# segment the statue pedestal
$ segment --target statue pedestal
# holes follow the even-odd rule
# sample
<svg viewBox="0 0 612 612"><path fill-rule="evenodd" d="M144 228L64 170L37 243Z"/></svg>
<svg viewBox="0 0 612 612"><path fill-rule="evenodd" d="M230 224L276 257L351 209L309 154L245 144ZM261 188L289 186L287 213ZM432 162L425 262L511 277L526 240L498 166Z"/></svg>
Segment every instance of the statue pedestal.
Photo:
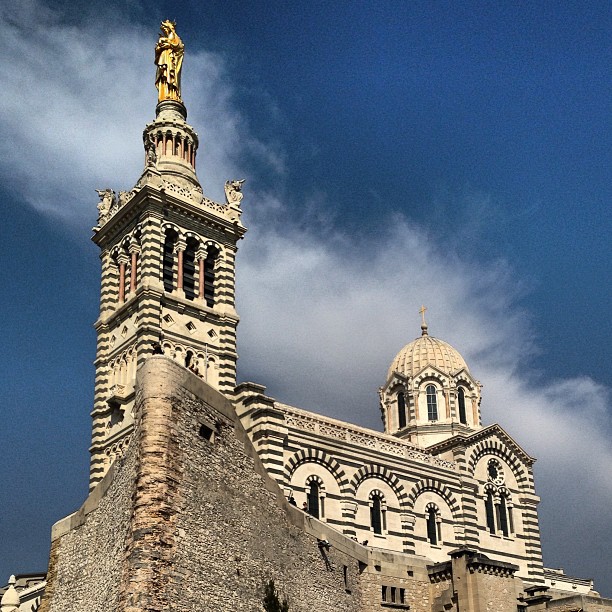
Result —
<svg viewBox="0 0 612 612"><path fill-rule="evenodd" d="M161 100L156 107L156 118L171 121L178 121L182 122L186 120L187 116L187 111L185 106L181 101L173 100Z"/></svg>

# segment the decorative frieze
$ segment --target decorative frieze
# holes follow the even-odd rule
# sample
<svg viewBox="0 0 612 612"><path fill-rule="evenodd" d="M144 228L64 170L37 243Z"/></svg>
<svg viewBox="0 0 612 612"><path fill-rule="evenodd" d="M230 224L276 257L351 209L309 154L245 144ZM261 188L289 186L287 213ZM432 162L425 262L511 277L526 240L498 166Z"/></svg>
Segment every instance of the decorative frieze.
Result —
<svg viewBox="0 0 612 612"><path fill-rule="evenodd" d="M456 471L456 463L438 458L418 450L411 443L382 434L378 435L364 430L358 427L353 427L333 421L324 417L317 417L305 414L287 405L277 403L276 407L283 412L286 425L292 427L321 435L327 437L359 445L361 447L379 451L383 453L405 458L450 470Z"/></svg>

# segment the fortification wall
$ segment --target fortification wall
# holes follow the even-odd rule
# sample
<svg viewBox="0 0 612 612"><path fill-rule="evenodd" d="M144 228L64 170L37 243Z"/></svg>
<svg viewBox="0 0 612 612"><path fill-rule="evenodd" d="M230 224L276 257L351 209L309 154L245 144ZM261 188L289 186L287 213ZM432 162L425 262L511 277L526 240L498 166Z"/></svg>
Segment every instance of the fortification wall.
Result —
<svg viewBox="0 0 612 612"><path fill-rule="evenodd" d="M187 371L168 359L154 356L144 364L138 374L137 415L142 462L137 478L133 531L128 547L129 578L123 593L121 610L254 610L261 609L264 583L273 578L282 595L290 601L290 610L359 610L359 561L335 547L325 550L297 524L304 516L298 509L293 521L286 509L278 486L267 477L228 400Z"/></svg>
<svg viewBox="0 0 612 612"><path fill-rule="evenodd" d="M124 558L125 542L131 527L132 497L137 465L136 445L132 442L128 447L124 458L116 462L104 479L97 485L79 511L56 523L53 528L49 568L45 593L39 612L100 612L117 609Z"/></svg>

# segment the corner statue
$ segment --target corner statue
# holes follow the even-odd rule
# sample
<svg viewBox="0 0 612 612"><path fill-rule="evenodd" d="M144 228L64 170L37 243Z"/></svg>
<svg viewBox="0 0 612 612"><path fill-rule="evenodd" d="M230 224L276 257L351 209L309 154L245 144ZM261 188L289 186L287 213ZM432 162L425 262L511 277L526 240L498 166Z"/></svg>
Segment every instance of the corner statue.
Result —
<svg viewBox="0 0 612 612"><path fill-rule="evenodd" d="M158 90L158 101L169 100L174 100L181 101L180 82L182 63L184 52L184 45L175 30L176 24L168 20L161 22L161 33L155 49L155 63L157 66L156 79L155 84Z"/></svg>

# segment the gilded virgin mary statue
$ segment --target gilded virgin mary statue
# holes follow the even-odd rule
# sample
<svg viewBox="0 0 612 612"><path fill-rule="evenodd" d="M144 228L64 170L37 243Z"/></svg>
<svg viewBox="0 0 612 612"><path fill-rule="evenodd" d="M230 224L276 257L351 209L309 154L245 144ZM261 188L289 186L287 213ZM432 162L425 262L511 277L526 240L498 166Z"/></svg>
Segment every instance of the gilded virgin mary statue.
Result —
<svg viewBox="0 0 612 612"><path fill-rule="evenodd" d="M161 23L161 29L160 36L155 49L155 63L157 66L156 79L155 84L158 90L158 101L169 100L174 100L181 101L180 83L182 63L184 52L184 45L175 30L176 23L166 20Z"/></svg>

